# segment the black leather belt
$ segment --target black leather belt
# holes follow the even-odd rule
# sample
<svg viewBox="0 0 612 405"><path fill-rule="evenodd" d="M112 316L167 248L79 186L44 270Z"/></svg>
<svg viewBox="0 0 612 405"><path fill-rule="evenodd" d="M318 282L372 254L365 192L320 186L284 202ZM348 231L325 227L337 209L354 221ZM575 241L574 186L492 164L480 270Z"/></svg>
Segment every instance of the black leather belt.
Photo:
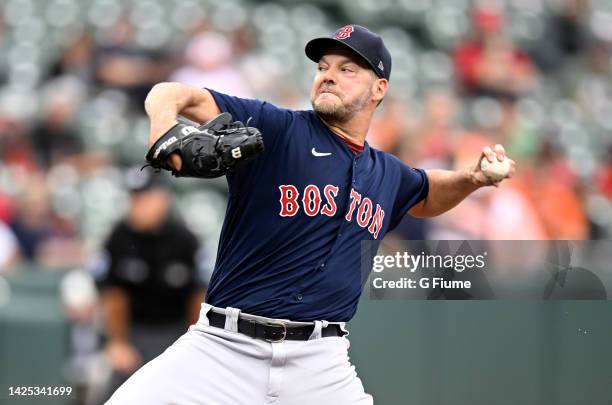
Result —
<svg viewBox="0 0 612 405"><path fill-rule="evenodd" d="M296 326L290 326L280 321L263 322L244 319L239 317L237 324L238 328L238 332L253 338L261 339L270 342L281 342L285 340L308 340L314 329L314 325ZM211 311L207 311L207 316L210 326L221 328L225 328L226 315ZM345 332L337 324L333 324L321 329L321 337L335 337L344 336Z"/></svg>

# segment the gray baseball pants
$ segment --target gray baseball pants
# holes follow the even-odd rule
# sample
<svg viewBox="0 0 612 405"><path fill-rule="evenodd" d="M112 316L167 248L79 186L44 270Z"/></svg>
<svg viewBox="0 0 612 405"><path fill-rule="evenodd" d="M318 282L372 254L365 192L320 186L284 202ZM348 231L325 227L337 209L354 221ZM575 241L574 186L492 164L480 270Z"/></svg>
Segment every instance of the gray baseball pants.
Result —
<svg viewBox="0 0 612 405"><path fill-rule="evenodd" d="M349 340L345 337L321 337L321 330L326 321L316 321L314 330L308 341L285 341L272 343L246 336L237 332L237 320L241 310L233 308L222 309L203 304L198 322L162 354L142 367L114 393L107 405L157 404L162 405L305 405L324 404L347 405L373 405L373 397L366 393L348 357ZM226 314L225 329L210 326L206 314L212 310ZM271 320L250 315L244 315L255 319Z"/></svg>

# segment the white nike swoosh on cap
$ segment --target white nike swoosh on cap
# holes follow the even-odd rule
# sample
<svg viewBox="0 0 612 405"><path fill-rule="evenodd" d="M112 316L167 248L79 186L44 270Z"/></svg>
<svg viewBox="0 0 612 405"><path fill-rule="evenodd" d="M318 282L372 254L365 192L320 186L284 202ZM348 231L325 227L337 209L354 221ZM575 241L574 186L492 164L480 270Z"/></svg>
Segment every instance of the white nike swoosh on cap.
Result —
<svg viewBox="0 0 612 405"><path fill-rule="evenodd" d="M325 153L317 152L314 147L313 147L311 151L313 155L313 156L318 157L329 156L333 153Z"/></svg>

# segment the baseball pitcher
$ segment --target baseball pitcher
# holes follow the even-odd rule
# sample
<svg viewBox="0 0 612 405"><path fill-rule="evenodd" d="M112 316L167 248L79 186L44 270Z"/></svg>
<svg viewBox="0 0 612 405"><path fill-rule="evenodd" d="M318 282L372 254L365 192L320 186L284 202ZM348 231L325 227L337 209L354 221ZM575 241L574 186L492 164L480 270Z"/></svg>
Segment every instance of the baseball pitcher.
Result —
<svg viewBox="0 0 612 405"><path fill-rule="evenodd" d="M380 36L359 25L348 25L337 30L332 36L314 39L306 44L305 54L317 64L310 95L313 110L292 112L263 101L238 98L208 89L191 88L177 83L159 83L150 92L144 105L150 120L150 146L146 158L153 167L170 171L175 175L206 178L226 176L229 187L229 198L214 271L198 322L161 355L144 366L114 393L108 404L308 405L317 404L373 404L348 358L349 343L345 323L354 316L365 279L361 271L361 240L379 241L407 215L430 218L451 209L479 187L495 185L501 180L486 176L479 164L507 161L502 145L484 149L472 168L457 171L423 170L409 167L394 156L371 148L365 140L374 112L387 93L392 65L391 57ZM179 115L204 124L198 128L177 122ZM513 175L513 161L505 177Z"/></svg>

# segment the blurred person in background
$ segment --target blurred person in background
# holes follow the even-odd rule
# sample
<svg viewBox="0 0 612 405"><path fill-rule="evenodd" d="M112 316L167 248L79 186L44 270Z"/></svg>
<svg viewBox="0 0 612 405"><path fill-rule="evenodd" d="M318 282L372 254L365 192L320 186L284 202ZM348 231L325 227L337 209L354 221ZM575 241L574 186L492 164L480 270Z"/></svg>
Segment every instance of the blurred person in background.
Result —
<svg viewBox="0 0 612 405"><path fill-rule="evenodd" d="M171 74L171 80L198 87L205 83L212 88L225 93L234 94L239 97L252 98L253 94L249 84L245 79L237 66L232 42L222 34L210 30L196 34L187 44L184 54L184 65Z"/></svg>
<svg viewBox="0 0 612 405"><path fill-rule="evenodd" d="M83 104L87 101L88 92L87 83L76 76L63 75L49 81L42 87L41 92L42 97L41 116L29 132L29 136L36 159L37 165L40 169L47 171L59 164L69 164L82 173L88 173L97 168L108 165L109 161L108 154L102 150L87 149L84 140L84 135L80 133L78 115Z"/></svg>
<svg viewBox="0 0 612 405"><path fill-rule="evenodd" d="M535 206L546 232L545 239L558 240L580 240L587 239L589 234L589 226L583 201L580 196L581 180L570 166L569 162L562 149L551 140L545 138L541 143L534 164L527 168L518 185Z"/></svg>
<svg viewBox="0 0 612 405"><path fill-rule="evenodd" d="M11 269L15 264L19 262L20 257L18 243L16 238L12 231L5 223L0 221L0 274Z"/></svg>
<svg viewBox="0 0 612 405"><path fill-rule="evenodd" d="M481 190L472 194L458 207L432 220L428 240L538 240L547 238L545 230L536 208L522 189L517 186L525 170L521 170L512 180L492 192L488 190ZM469 164L472 155L490 142L488 136L479 132L466 130L452 152L451 160L454 167L463 167Z"/></svg>
<svg viewBox="0 0 612 405"><path fill-rule="evenodd" d="M435 167L452 168L452 163L454 151L464 132L458 121L459 108L456 96L446 89L437 88L428 91L425 95L422 116L410 135L420 163L423 167Z"/></svg>
<svg viewBox="0 0 612 405"><path fill-rule="evenodd" d="M94 39L92 35L86 31L83 32L70 38L72 39L61 49L57 58L50 67L48 75L48 80L52 80L59 76L71 76L76 77L88 83L92 81L93 77L94 67L93 63Z"/></svg>
<svg viewBox="0 0 612 405"><path fill-rule="evenodd" d="M544 32L533 53L534 60L542 70L548 73L554 73L564 69L568 62L572 62L585 55L587 51L593 44L594 39L589 27L590 5L590 0L566 0L552 3L552 12L545 21Z"/></svg>
<svg viewBox="0 0 612 405"><path fill-rule="evenodd" d="M78 234L77 224L73 221L57 215L52 206L52 197L46 181L46 176L42 173L33 173L25 179L25 185L17 197L14 212L9 225L18 239L21 254L24 259L47 268L65 268L69 266L80 265L84 259L84 245Z"/></svg>
<svg viewBox="0 0 612 405"><path fill-rule="evenodd" d="M196 237L183 223L170 215L171 196L165 185L149 171L133 168L127 171L126 182L131 195L127 216L116 225L104 245L104 250L92 266L92 271L101 291L101 302L104 315L107 340L106 351L114 373L109 387L108 396L114 391L138 368L155 357L185 332L188 326L197 320L206 285L200 267L200 244Z"/></svg>
<svg viewBox="0 0 612 405"><path fill-rule="evenodd" d="M64 273L59 286L59 292L63 310L69 325L69 338L70 354L65 369L65 374L70 384L74 386L73 400L79 405L89 405L101 403L105 394L106 384L110 377L111 371L107 364L106 357L100 347L101 337L99 323L99 299L94 280L91 274L83 269L75 269Z"/></svg>
<svg viewBox="0 0 612 405"><path fill-rule="evenodd" d="M453 168L453 157L454 151L464 132L458 122L458 113L459 109L455 95L443 88L432 88L425 93L420 115L412 125L407 126L407 132L403 137L400 147L394 153L405 162L418 162L419 167L432 168L442 168L449 169ZM393 237L403 240L423 240L431 238L432 225L451 213L448 213L434 220L427 218L416 218L409 216L405 216L393 232ZM468 205L474 199L473 194L463 202ZM459 209L465 209L465 207L455 207Z"/></svg>
<svg viewBox="0 0 612 405"><path fill-rule="evenodd" d="M34 173L38 171L35 154L28 136L27 127L24 117L18 116L6 102L0 105L0 160L4 166L19 172L16 176L26 176L30 173ZM19 178L14 180L23 181Z"/></svg>
<svg viewBox="0 0 612 405"><path fill-rule="evenodd" d="M472 11L472 31L469 37L460 43L456 48L453 55L456 72L460 87L469 96L485 96L507 101L513 101L530 90L534 84L534 71L530 57L516 46L510 38L503 33L504 23L504 16L501 10L492 5L478 5Z"/></svg>
<svg viewBox="0 0 612 405"><path fill-rule="evenodd" d="M169 68L167 56L161 51L154 51L145 49L137 44L134 37L135 28L129 18L125 17L119 20L110 32L108 38L104 41L97 43L94 50L95 64L95 77L98 85L103 88L120 90L129 96L134 111L140 111L148 92L153 85L167 76Z"/></svg>
<svg viewBox="0 0 612 405"><path fill-rule="evenodd" d="M83 84L80 80L73 77L63 76L47 83L42 90L43 97L42 118L31 131L32 143L36 153L38 162L41 168L47 169L56 164L73 159L84 151L84 146L76 127L76 116L79 106L85 99L85 89Z"/></svg>

